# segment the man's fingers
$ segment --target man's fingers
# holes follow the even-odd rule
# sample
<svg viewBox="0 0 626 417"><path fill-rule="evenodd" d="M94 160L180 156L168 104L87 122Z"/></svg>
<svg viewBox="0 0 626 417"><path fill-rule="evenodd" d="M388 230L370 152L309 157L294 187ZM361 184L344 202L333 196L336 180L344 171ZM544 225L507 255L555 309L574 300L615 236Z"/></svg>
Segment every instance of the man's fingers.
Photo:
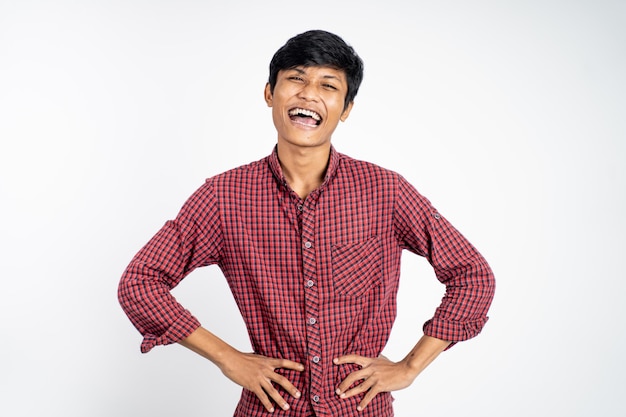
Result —
<svg viewBox="0 0 626 417"><path fill-rule="evenodd" d="M353 354L349 354L333 359L333 363L336 365L351 364L358 364L363 369L350 373L340 384L336 390L337 395L339 395L343 398L347 398L346 390L356 382L365 379L367 375L363 368L371 363L371 359L363 356Z"/></svg>
<svg viewBox="0 0 626 417"><path fill-rule="evenodd" d="M350 363L357 364L362 367L365 366L371 362L371 358L364 357L359 355L349 354L351 355L346 355L333 359L333 364L338 365Z"/></svg>
<svg viewBox="0 0 626 417"><path fill-rule="evenodd" d="M304 366L300 363L284 359L270 359L272 369L271 372L261 384L264 392L275 402L277 406L284 410L288 410L290 406L281 395L272 383L274 383L280 386L294 398L301 398L301 393L286 377L275 372L276 369L287 369L299 371L304 371ZM271 408L265 407L272 413L271 402L269 402Z"/></svg>
<svg viewBox="0 0 626 417"><path fill-rule="evenodd" d="M373 390L374 389L370 389L366 394L362 400L357 407L357 411L361 411L366 408L369 403L378 393Z"/></svg>
<svg viewBox="0 0 626 417"><path fill-rule="evenodd" d="M337 394L343 399L352 397L361 394L365 393L364 397L359 404L357 408L358 411L362 411L376 395L381 391L376 390L374 378L368 378L363 380L360 384L344 392L340 386L337 390Z"/></svg>
<svg viewBox="0 0 626 417"><path fill-rule="evenodd" d="M270 379L275 383L279 385L295 398L300 398L301 394L297 388L285 377L277 373L273 373Z"/></svg>
<svg viewBox="0 0 626 417"><path fill-rule="evenodd" d="M369 390L373 383L364 377L359 376L354 373L348 376L337 388L336 393L342 398L349 398L353 396L357 395ZM352 388L348 388L358 381L363 381Z"/></svg>
<svg viewBox="0 0 626 417"><path fill-rule="evenodd" d="M269 379L264 381L261 385L263 389L269 396L278 406L284 410L289 410L289 405L275 388ZM271 408L271 402L268 401L270 405L270 408L265 407L269 410L267 411L273 412L273 408Z"/></svg>
<svg viewBox="0 0 626 417"><path fill-rule="evenodd" d="M246 353L242 354L238 354L234 360L227 362L228 366L221 367L223 373L237 384L253 392L261 402L268 412L274 412L274 403L279 407L286 410L290 407L277 390L277 386L281 387L288 393L295 398L300 398L302 393L284 376L276 372L277 369L286 369L298 371L303 371L305 366L300 363L285 359L281 359L271 358L252 353Z"/></svg>
<svg viewBox="0 0 626 417"><path fill-rule="evenodd" d="M272 362L272 374L270 375L270 379L277 384L284 388L289 394L295 398L300 398L301 394L299 390L285 377L275 372L276 369L288 369L298 371L300 372L304 370L304 365L300 363L285 359L274 359Z"/></svg>
<svg viewBox="0 0 626 417"><path fill-rule="evenodd" d="M297 371L301 371L300 372L304 370L304 365L300 363L296 362L286 359L275 359L273 364L275 368L276 369L281 368L285 369L289 369Z"/></svg>
<svg viewBox="0 0 626 417"><path fill-rule="evenodd" d="M367 385L365 382L370 374L367 370L361 369L350 374L340 383L335 392L343 398L347 398L362 392L368 389L370 385L369 382ZM359 384L351 389L349 388L353 385L359 381L364 381Z"/></svg>
<svg viewBox="0 0 626 417"><path fill-rule="evenodd" d="M257 397L261 402L268 412L274 412L274 407L268 396L262 386L258 388L260 389L254 391L254 392Z"/></svg>

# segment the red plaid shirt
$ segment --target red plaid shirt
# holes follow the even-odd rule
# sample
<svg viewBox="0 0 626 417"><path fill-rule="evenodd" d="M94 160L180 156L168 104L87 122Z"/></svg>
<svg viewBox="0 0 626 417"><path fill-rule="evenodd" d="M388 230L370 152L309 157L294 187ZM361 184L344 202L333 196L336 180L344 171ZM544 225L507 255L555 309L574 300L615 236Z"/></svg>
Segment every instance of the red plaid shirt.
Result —
<svg viewBox="0 0 626 417"><path fill-rule="evenodd" d="M289 398L291 407L288 412L276 407L275 415L332 417L357 415L356 408L361 398L340 399L334 392L338 385L357 365L333 365L332 359L348 353L377 358L387 342L396 314L396 297L399 281L401 253L405 249L427 258L440 281L446 285L446 293L433 318L424 325L424 334L455 342L465 340L478 334L487 320L486 314L494 294L494 279L491 269L479 252L400 175L372 164L352 159L332 149L324 183L303 201L290 189L282 173L276 152L263 159L210 178L186 202L175 220L169 221L134 258L123 275L119 289L120 302L132 322L144 336L141 348L144 353L156 345L175 343L188 335L201 324L171 296L170 290L195 268L215 264L223 271L245 321L255 354L288 359L305 364L305 372L277 369L304 393L300 399ZM234 416L266 416L267 412L253 393L244 389ZM380 393L358 416L393 416L391 393Z"/></svg>

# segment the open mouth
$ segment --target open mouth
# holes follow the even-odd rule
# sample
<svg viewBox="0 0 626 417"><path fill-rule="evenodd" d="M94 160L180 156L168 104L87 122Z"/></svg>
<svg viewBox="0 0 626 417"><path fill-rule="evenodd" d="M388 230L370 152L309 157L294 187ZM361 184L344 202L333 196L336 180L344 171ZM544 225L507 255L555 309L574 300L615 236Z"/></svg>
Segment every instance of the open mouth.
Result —
<svg viewBox="0 0 626 417"><path fill-rule="evenodd" d="M318 126L322 120L321 116L317 113L311 110L300 108L294 108L289 110L288 114L291 120L297 123L308 126Z"/></svg>

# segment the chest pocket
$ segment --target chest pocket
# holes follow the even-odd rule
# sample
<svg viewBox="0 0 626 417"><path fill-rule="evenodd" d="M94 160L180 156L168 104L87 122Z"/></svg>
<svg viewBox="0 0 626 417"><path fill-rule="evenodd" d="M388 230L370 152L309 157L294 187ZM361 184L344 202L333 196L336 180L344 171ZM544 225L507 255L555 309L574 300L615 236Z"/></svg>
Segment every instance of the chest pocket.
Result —
<svg viewBox="0 0 626 417"><path fill-rule="evenodd" d="M356 297L361 297L366 294L373 288L381 284L382 276L382 264L379 238L375 236L363 241L332 246L332 256L333 280L335 292L341 295Z"/></svg>

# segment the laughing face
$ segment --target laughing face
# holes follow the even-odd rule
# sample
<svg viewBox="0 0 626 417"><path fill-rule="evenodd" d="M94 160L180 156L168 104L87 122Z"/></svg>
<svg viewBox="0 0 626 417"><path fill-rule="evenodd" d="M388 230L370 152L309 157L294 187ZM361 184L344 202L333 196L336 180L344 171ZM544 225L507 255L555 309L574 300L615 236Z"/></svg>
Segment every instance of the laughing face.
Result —
<svg viewBox="0 0 626 417"><path fill-rule="evenodd" d="M265 98L268 106L272 108L273 121L278 133L278 143L298 147L309 147L330 146L330 139L338 123L346 120L352 107L352 102L344 109L344 102L347 92L347 83L344 71L326 67L298 67L286 70L281 70L278 74L273 94L268 83L265 89Z"/></svg>

